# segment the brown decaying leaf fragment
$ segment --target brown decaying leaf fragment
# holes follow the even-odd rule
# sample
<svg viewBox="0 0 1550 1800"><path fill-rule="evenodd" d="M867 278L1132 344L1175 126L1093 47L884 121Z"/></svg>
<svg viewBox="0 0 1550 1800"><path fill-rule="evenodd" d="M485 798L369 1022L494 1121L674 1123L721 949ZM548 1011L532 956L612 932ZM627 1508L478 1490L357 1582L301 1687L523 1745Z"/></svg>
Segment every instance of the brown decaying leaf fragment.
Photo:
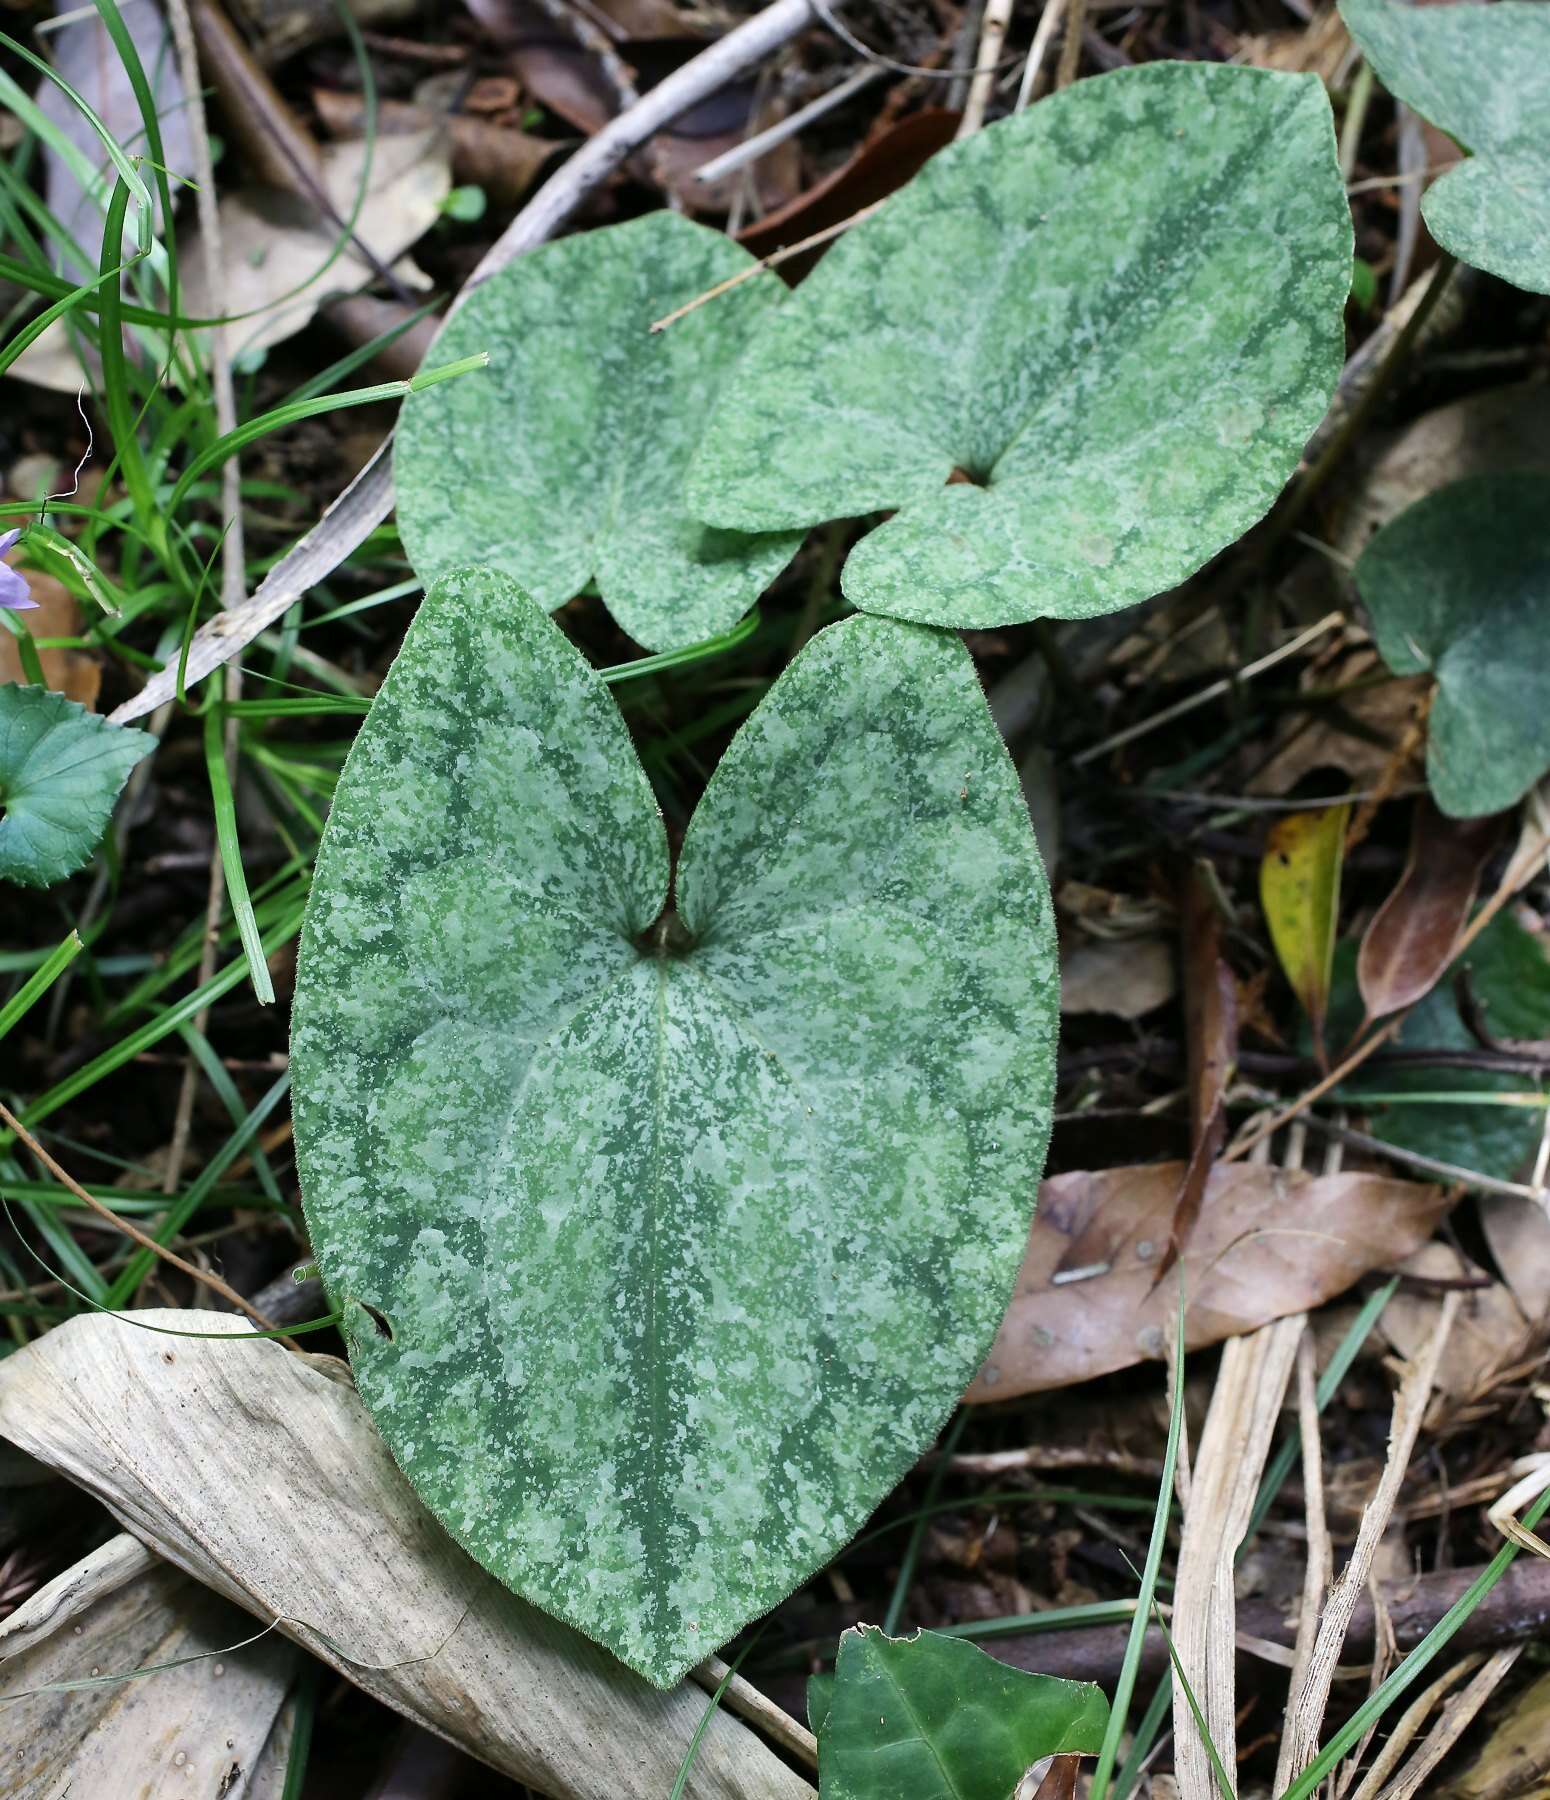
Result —
<svg viewBox="0 0 1550 1800"><path fill-rule="evenodd" d="M453 176L460 182L481 187L496 205L514 205L529 191L544 164L561 145L466 113L440 113L426 106L394 101L379 102L377 126L384 134L399 134L444 125L449 133ZM312 102L329 134L343 139L364 133L366 116L363 96L314 88Z"/></svg>
<svg viewBox="0 0 1550 1800"><path fill-rule="evenodd" d="M1186 1165L1175 1163L1061 1174L1045 1180L1022 1269L995 1343L965 1398L983 1404L1082 1382L1162 1355L1175 1327L1174 1284L1154 1284ZM1322 1177L1266 1166L1217 1164L1210 1170L1195 1228L1181 1261L1186 1295L1185 1346L1192 1351L1292 1313L1317 1307L1374 1269L1390 1267L1424 1244L1452 1202L1439 1188L1359 1173Z"/></svg>
<svg viewBox="0 0 1550 1800"><path fill-rule="evenodd" d="M1034 1800L1076 1800L1078 1775L1081 1759L1078 1755L1060 1755L1051 1759L1050 1764L1034 1794Z"/></svg>
<svg viewBox="0 0 1550 1800"><path fill-rule="evenodd" d="M1238 1047L1237 997L1233 973L1222 952L1222 919L1209 866L1196 863L1186 883L1181 918L1191 1124L1191 1155L1182 1180L1170 1227L1168 1250L1157 1270L1157 1281L1172 1267L1189 1242L1196 1225L1208 1176L1226 1135L1226 1093L1233 1077Z"/></svg>
<svg viewBox="0 0 1550 1800"><path fill-rule="evenodd" d="M1469 916L1485 865L1501 836L1503 814L1468 820L1448 819L1440 813L1428 795L1416 801L1408 859L1399 881L1374 916L1362 939L1357 964L1358 985L1371 1021L1422 999L1450 965L1458 937Z"/></svg>

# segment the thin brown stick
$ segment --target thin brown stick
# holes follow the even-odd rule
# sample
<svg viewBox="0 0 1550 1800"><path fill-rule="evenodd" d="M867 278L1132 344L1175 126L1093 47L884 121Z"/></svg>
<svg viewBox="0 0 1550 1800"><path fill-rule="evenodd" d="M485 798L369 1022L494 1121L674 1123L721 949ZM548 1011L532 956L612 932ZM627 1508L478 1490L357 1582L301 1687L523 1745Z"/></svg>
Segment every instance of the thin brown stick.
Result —
<svg viewBox="0 0 1550 1800"><path fill-rule="evenodd" d="M741 1676L733 1673L721 1693L721 1704L811 1769L817 1769L817 1746L815 1737L787 1712ZM712 1656L690 1671L689 1678L705 1691L714 1694L728 1673L728 1665L718 1657Z"/></svg>
<svg viewBox="0 0 1550 1800"><path fill-rule="evenodd" d="M82 1187L50 1154L4 1104L0 1101L0 1120L32 1153L57 1181L96 1216L184 1274L203 1285L243 1313L263 1331L275 1331L274 1323L255 1308L223 1279L190 1263L112 1210ZM301 1355L300 1348L283 1337L278 1340L289 1350Z"/></svg>
<svg viewBox="0 0 1550 1800"><path fill-rule="evenodd" d="M652 322L648 330L653 334L659 333L709 302L720 297L758 275L769 271L807 250L834 239L875 213L884 202L878 201L800 241L781 248L702 293L668 314Z"/></svg>

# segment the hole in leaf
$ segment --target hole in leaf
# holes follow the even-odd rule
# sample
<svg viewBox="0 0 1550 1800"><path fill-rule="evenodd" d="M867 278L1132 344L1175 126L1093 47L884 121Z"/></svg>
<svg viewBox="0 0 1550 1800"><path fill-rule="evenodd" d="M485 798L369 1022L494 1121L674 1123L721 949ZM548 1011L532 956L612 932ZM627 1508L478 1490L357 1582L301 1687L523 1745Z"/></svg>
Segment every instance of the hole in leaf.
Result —
<svg viewBox="0 0 1550 1800"><path fill-rule="evenodd" d="M989 487L989 473L970 469L961 466L954 466L945 485L971 485L982 488Z"/></svg>
<svg viewBox="0 0 1550 1800"><path fill-rule="evenodd" d="M390 1342L394 1341L394 1333L391 1323L382 1311L368 1303L361 1301L362 1310L369 1316L379 1336Z"/></svg>

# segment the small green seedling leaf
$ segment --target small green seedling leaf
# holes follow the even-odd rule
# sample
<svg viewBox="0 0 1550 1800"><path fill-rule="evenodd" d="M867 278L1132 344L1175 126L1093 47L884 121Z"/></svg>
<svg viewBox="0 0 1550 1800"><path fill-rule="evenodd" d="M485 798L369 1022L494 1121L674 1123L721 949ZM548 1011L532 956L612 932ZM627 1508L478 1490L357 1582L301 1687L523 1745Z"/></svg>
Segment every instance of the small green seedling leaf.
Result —
<svg viewBox="0 0 1550 1800"><path fill-rule="evenodd" d="M1318 78L1199 64L1158 64L1092 78L939 152L912 182L838 242L787 304L762 321L713 415L688 477L690 505L715 525L766 532L895 507L898 515L862 540L843 570L844 593L860 609L956 627L1103 614L1175 585L1259 520L1292 472L1333 391L1343 358L1343 309L1351 286L1352 234L1327 99Z"/></svg>
<svg viewBox="0 0 1550 1800"><path fill-rule="evenodd" d="M113 725L61 694L43 688L0 684L0 878L39 888L63 879L85 863L103 834L114 805L133 767L156 747L156 737L144 731Z"/></svg>
<svg viewBox="0 0 1550 1800"><path fill-rule="evenodd" d="M1461 259L1528 290L1550 293L1550 9L1534 0L1507 0L1491 5L1418 6L1385 0L1341 0L1340 10L1352 35L1389 91L1474 154L1443 174L1422 199L1422 214L1436 241Z"/></svg>
<svg viewBox="0 0 1550 1800"><path fill-rule="evenodd" d="M892 1639L877 1628L861 1626L842 1634L832 1686L809 1695L809 1708L819 1744L820 1800L1010 1800L1029 1767L1047 1756L1099 1752L1109 1707L1098 1686L1029 1673L1007 1666L963 1639L923 1630L906 1639Z"/></svg>
<svg viewBox="0 0 1550 1800"><path fill-rule="evenodd" d="M1371 617L1379 653L1397 675L1431 672L1438 684L1429 719L1426 773L1440 811L1458 819L1483 816L1512 806L1550 767L1550 660L1545 653L1550 621L1550 475L1520 473L1469 477L1424 497L1375 534L1355 564L1355 582Z"/></svg>
<svg viewBox="0 0 1550 1800"><path fill-rule="evenodd" d="M648 330L654 319L751 266L753 259L725 236L668 212L548 244L517 259L474 290L436 341L440 362L487 350L490 369L476 382L450 383L409 397L399 417L394 470L400 528L412 565L427 585L453 568L479 562L504 570L550 610L581 592L592 580L628 636L654 652L681 648L729 630L788 563L801 539L791 532L753 536L706 527L686 510L682 493L685 468L706 416L750 329L784 291L775 280L749 281L658 335Z"/></svg>
<svg viewBox="0 0 1550 1800"><path fill-rule="evenodd" d="M350 754L323 839L300 958L293 1033L297 1144L311 1240L334 1305L344 1313L359 1389L402 1468L441 1523L499 1578L666 1685L779 1600L844 1544L937 1432L992 1339L1018 1269L1049 1126L1058 984L1050 903L1019 786L963 646L947 633L861 616L820 632L774 686L723 757L687 832L669 908L669 853L661 818L609 691L536 604L499 573L453 573L429 594Z"/></svg>

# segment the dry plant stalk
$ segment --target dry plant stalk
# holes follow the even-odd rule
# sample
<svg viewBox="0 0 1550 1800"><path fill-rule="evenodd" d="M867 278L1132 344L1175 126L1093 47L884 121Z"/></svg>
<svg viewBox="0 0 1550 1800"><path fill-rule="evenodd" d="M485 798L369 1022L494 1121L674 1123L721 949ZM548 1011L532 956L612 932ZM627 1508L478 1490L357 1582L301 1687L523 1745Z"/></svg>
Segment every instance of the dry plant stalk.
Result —
<svg viewBox="0 0 1550 1800"><path fill-rule="evenodd" d="M1410 1761L1390 1785L1384 1788L1377 1800L1411 1800L1423 1791L1423 1784L1456 1743L1523 1652L1525 1645L1514 1645L1496 1651L1484 1664L1465 1689L1447 1704L1440 1718Z"/></svg>
<svg viewBox="0 0 1550 1800"><path fill-rule="evenodd" d="M1299 1343L1297 1362L1299 1422L1305 1495L1305 1515L1308 1545L1301 1610L1292 1660L1289 1692L1296 1693L1308 1676L1323 1599L1333 1577L1333 1553L1327 1526L1323 1478L1322 1447L1316 1394L1314 1341L1306 1332ZM1282 1741L1273 1791L1280 1792L1288 1785L1291 1741L1287 1734Z"/></svg>
<svg viewBox="0 0 1550 1800"><path fill-rule="evenodd" d="M1462 1300L1456 1289L1445 1296L1436 1331L1423 1354L1408 1366L1395 1397L1387 1458L1376 1490L1364 1512L1350 1559L1330 1594L1304 1677L1288 1697L1282 1763L1286 1778L1294 1781L1317 1755L1319 1736L1339 1656L1359 1600L1371 1574L1376 1551L1395 1509L1446 1344Z"/></svg>
<svg viewBox="0 0 1550 1800"><path fill-rule="evenodd" d="M1230 1339L1224 1349L1209 1412L1194 1465L1178 1559L1173 1606L1175 1648L1184 1678L1189 1682L1217 1752L1228 1767L1234 1766L1236 1737L1234 1560L1249 1521L1306 1317L1298 1313L1245 1336ZM1217 1788L1208 1752L1177 1674L1174 1681L1174 1728L1177 1747L1176 1767L1181 1800L1216 1800Z"/></svg>
<svg viewBox="0 0 1550 1800"><path fill-rule="evenodd" d="M1478 1652L1464 1657L1429 1684L1410 1704L1395 1723L1389 1736L1358 1787L1350 1794L1350 1800L1377 1800L1386 1783L1397 1768L1407 1749L1419 1734L1439 1701L1475 1670L1484 1659L1484 1652Z"/></svg>

